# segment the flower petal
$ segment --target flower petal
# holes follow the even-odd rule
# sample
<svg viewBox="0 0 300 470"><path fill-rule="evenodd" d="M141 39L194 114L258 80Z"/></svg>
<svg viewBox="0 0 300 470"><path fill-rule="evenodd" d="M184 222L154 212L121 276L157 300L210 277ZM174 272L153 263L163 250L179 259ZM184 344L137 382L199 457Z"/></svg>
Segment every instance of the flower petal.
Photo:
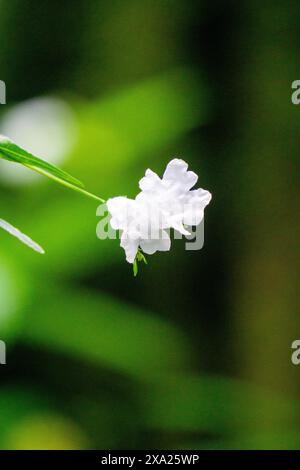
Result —
<svg viewBox="0 0 300 470"><path fill-rule="evenodd" d="M127 232L123 232L122 236L121 237L121 246L125 251L127 263L133 263L135 259L138 250L139 244L139 238L135 238L130 236Z"/></svg>
<svg viewBox="0 0 300 470"><path fill-rule="evenodd" d="M193 199L193 200L197 200L197 203L201 204L203 208L207 205L208 205L212 198L212 196L210 192L201 188L197 188L199 189L194 190L189 193Z"/></svg>
<svg viewBox="0 0 300 470"><path fill-rule="evenodd" d="M133 201L123 196L118 196L120 197L115 197L108 200L106 204L108 210L111 215L110 223L113 229L117 230L121 229L125 229L127 226L130 208Z"/></svg>
<svg viewBox="0 0 300 470"><path fill-rule="evenodd" d="M166 231L164 231L164 230L160 232L160 237L155 239L142 239L140 242L140 246L145 253L150 255L155 253L157 251L169 251L171 246L171 241L169 235Z"/></svg>
<svg viewBox="0 0 300 470"><path fill-rule="evenodd" d="M145 175L139 182L139 186L142 191L154 191L159 189L159 185L161 185L161 180L157 174L148 168L145 173Z"/></svg>
<svg viewBox="0 0 300 470"><path fill-rule="evenodd" d="M188 191L190 189L197 183L198 177L195 173L191 171L187 171L189 165L184 161L178 158L171 160L167 166L163 176L163 181L175 183L180 185L184 191Z"/></svg>
<svg viewBox="0 0 300 470"><path fill-rule="evenodd" d="M169 226L173 228L182 234L186 236L189 236L190 234L191 233L187 231L183 225L183 219L184 215L183 213L179 213L179 214L172 215L168 218Z"/></svg>
<svg viewBox="0 0 300 470"><path fill-rule="evenodd" d="M190 226L194 225L195 226L200 224L203 218L204 214L204 208L208 205L211 200L212 196L210 192L200 188L194 191L190 191L188 195L184 204L183 223Z"/></svg>

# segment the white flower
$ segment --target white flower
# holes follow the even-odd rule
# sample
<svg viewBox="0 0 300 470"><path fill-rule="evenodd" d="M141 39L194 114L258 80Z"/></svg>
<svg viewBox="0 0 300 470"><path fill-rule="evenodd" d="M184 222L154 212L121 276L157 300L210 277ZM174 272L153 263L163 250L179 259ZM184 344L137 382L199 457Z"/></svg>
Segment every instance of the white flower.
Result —
<svg viewBox="0 0 300 470"><path fill-rule="evenodd" d="M44 251L41 246L40 246L26 235L21 232L10 224L2 219L0 219L0 228L4 229L6 231L17 238L25 244L34 250L44 255Z"/></svg>
<svg viewBox="0 0 300 470"><path fill-rule="evenodd" d="M195 226L200 224L204 215L204 209L211 199L211 195L208 191L201 189L191 190L198 180L198 176L193 172L188 170L188 164L180 159L173 159L167 166L162 179L149 168L139 183L141 191L134 200L126 197L117 197L107 200L107 207L111 217L111 225L113 229L121 231L121 245L126 254L126 259L129 263L133 263L140 248L144 253L152 254L158 251L170 251L171 243L168 229L172 228L185 235L191 234L185 226Z"/></svg>

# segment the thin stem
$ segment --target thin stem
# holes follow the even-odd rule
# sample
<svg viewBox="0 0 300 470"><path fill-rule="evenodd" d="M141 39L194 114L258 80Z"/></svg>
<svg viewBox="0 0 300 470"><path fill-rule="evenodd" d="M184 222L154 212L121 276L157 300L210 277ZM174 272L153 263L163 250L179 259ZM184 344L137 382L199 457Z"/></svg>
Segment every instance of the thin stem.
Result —
<svg viewBox="0 0 300 470"><path fill-rule="evenodd" d="M53 180L58 182L66 187L67 187L76 191L86 196L103 203L107 202L104 199L97 196L85 190L59 178L39 168L26 164L25 165L25 166Z"/></svg>

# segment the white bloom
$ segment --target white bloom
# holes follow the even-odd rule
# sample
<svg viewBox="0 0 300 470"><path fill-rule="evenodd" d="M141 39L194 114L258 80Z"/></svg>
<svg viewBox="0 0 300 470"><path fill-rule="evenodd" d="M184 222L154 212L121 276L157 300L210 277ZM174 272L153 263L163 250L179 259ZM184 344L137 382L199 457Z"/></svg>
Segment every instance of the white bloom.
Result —
<svg viewBox="0 0 300 470"><path fill-rule="evenodd" d="M0 228L4 229L5 230L9 233L17 238L25 244L36 251L44 255L44 251L41 246L40 246L26 235L24 234L7 222L1 219L0 220Z"/></svg>
<svg viewBox="0 0 300 470"><path fill-rule="evenodd" d="M181 159L173 159L167 166L162 179L149 168L139 183L141 191L134 200L126 197L117 197L107 200L107 207L111 217L111 225L113 229L121 231L121 246L125 250L127 262L133 263L139 249L148 254L152 254L158 251L170 251L171 243L168 229L172 228L185 235L191 234L185 226L199 225L203 219L205 206L211 201L211 195L208 191L201 189L191 190L198 180L198 176L193 172L188 170L188 164Z"/></svg>

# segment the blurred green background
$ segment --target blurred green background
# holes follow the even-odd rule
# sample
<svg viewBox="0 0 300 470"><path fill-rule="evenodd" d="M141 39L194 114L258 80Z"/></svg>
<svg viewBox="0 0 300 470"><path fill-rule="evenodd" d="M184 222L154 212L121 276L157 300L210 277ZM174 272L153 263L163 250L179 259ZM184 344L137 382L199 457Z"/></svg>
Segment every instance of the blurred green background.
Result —
<svg viewBox="0 0 300 470"><path fill-rule="evenodd" d="M96 203L9 163L0 165L0 214L41 243L48 253L42 258L2 232L0 238L0 338L7 343L7 366L0 366L0 448L5 449L137 449L141 448L190 449L300 448L300 369L291 364L291 342L300 335L297 282L298 278L296 213L298 208L299 108L291 104L291 82L299 78L300 2L144 0L0 0L0 78L7 84L7 105L0 107L0 132L83 180L89 190L105 198L120 195L136 196L139 181L148 167L161 174L167 162L176 155L184 158L199 175L199 185L211 191L214 199L205 212L205 247L200 251L185 251L182 239L174 242L170 253L156 253L135 279L118 241L96 239Z"/></svg>

